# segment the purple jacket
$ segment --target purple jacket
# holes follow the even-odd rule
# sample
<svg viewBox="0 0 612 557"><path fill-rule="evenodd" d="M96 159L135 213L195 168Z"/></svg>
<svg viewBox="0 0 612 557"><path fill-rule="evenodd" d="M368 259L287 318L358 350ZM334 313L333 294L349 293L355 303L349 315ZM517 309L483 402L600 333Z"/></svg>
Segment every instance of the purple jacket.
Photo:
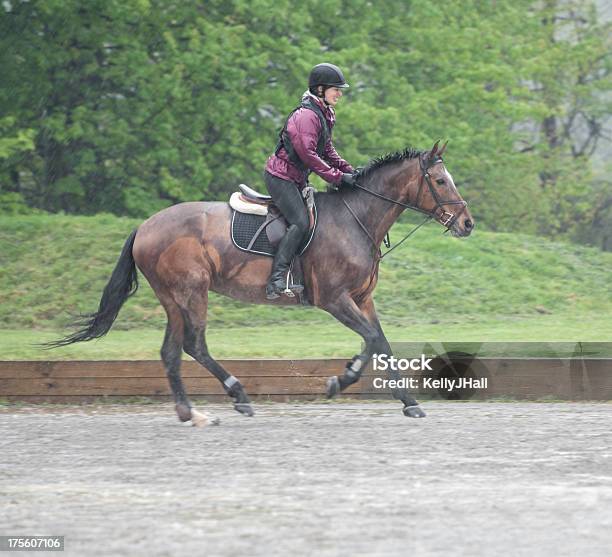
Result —
<svg viewBox="0 0 612 557"><path fill-rule="evenodd" d="M321 129L321 122L315 112L306 108L299 108L289 119L287 125L287 131L294 149L302 161L307 167L329 183L340 183L343 173L353 173L353 167L338 154L332 144L331 134L335 121L334 109L323 101L307 91L303 98L309 96L321 109L327 121L330 133L330 137L320 158L316 151L317 143ZM301 187L305 185L305 178L303 173L291 162L285 149L281 148L278 153L273 155L268 159L265 170L271 174L282 179L295 182Z"/></svg>

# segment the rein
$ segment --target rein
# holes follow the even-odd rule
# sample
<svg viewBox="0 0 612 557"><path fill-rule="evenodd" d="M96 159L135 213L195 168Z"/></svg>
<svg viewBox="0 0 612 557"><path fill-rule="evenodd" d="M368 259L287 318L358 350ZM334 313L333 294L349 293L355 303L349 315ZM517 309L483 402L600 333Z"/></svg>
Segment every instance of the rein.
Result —
<svg viewBox="0 0 612 557"><path fill-rule="evenodd" d="M344 204L355 219L361 228L366 234L374 246L374 247L378 249L378 260L382 259L397 247L400 245L422 226L428 222L433 218L433 214L428 214L423 221L414 228L398 242L393 246L391 247L388 233L386 234L384 239L385 245L389 249L383 253L370 233L354 212L347 202L343 199ZM358 186L365 191L374 194L371 190Z"/></svg>
<svg viewBox="0 0 612 557"><path fill-rule="evenodd" d="M382 259L406 240L421 227L435 217L439 209L441 214L438 220L445 228L447 233L459 217L465 210L468 204L464 200L448 201L442 200L433 186L429 172L429 168L442 161L442 157L438 157L425 166L421 157L419 160L419 164L421 171L421 177L415 203L415 205L401 202L369 189L355 182L354 187L362 190L373 196L402 207L414 210L422 213L426 215L425 219L413 229L391 248L387 231L385 238L385 246L390 249L383 253L368 230L348 204L345 199L341 199L358 224L378 251L378 262ZM433 211L427 211L418 206L423 188L423 183L426 183L436 205ZM455 215L443 209L444 205L462 205L462 209Z"/></svg>

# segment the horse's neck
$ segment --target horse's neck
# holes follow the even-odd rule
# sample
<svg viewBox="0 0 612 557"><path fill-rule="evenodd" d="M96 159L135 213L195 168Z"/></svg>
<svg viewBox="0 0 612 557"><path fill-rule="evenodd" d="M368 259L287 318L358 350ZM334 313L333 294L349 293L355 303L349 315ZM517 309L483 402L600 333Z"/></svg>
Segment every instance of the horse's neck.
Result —
<svg viewBox="0 0 612 557"><path fill-rule="evenodd" d="M377 246L381 244L384 237L403 211L404 207L379 198L361 190L355 190L354 195L357 201L355 210L358 217L375 241ZM415 195L406 197L406 184L410 184L408 190L412 191L417 186L419 174L418 159L405 161L396 167L383 169L378 173L373 175L362 185L370 190L400 203L409 203L408 197L412 200Z"/></svg>

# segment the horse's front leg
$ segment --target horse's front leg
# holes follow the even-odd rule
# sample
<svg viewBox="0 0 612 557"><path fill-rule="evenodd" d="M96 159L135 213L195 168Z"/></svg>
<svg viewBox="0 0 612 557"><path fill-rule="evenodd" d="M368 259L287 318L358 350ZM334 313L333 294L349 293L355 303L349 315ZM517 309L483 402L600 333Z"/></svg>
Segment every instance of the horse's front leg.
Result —
<svg viewBox="0 0 612 557"><path fill-rule="evenodd" d="M360 379L363 370L374 353L379 353L391 355L391 349L377 317L372 298L368 297L358 305L346 294L339 298L337 302L325 309L345 325L363 337L365 344L365 350L360 354L355 356L345 370L343 376L339 377L335 376L329 378L327 385L327 394L330 399ZM404 405L404 414L409 417L424 417L425 413L420 408L417 401L404 389L397 388L392 391L393 397L402 401ZM390 379L400 379L400 373L396 370L389 370Z"/></svg>
<svg viewBox="0 0 612 557"><path fill-rule="evenodd" d="M377 345L373 353L392 355L392 350L385 336L379 321L375 308L372 297L368 296L359 306L360 308L371 324L375 326L379 334ZM404 388L395 388L391 390L393 397L403 402L404 406L403 413L408 417L413 417L418 418L425 417L425 413L420 407L416 399ZM400 379L400 375L399 371L390 369L388 372L391 379L396 380Z"/></svg>

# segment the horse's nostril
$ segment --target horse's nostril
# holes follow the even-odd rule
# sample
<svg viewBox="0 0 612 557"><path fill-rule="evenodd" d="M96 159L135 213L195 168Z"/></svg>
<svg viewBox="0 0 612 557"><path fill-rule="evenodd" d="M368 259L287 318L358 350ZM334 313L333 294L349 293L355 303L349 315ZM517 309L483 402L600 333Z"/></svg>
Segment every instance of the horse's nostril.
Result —
<svg viewBox="0 0 612 557"><path fill-rule="evenodd" d="M473 225L471 220L467 219L464 223L465 228L469 230L470 229L471 229Z"/></svg>

